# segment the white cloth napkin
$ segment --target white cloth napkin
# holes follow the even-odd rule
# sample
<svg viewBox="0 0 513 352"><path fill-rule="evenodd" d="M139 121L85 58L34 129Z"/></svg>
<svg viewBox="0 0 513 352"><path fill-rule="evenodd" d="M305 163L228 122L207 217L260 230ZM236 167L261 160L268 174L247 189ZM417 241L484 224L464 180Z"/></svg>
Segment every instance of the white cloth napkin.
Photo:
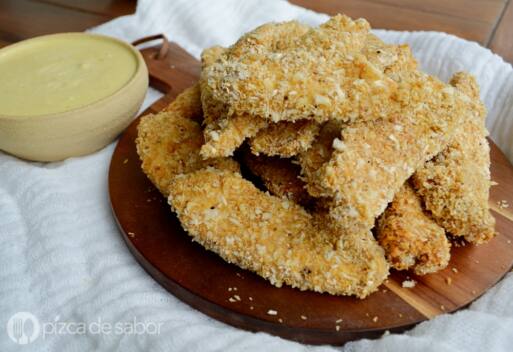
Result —
<svg viewBox="0 0 513 352"><path fill-rule="evenodd" d="M511 351L513 344L513 278L512 273L468 308L453 314L446 314L421 324L405 333L387 335L378 340L360 340L337 348L329 346L306 346L261 333L252 333L237 329L211 319L180 301L160 287L136 262L121 239L109 206L107 183L107 172L114 144L92 155L54 163L30 163L0 152L0 323L4 327L16 312L30 312L47 331L28 345L20 346L11 340L3 327L0 333L0 351L30 350L35 351L241 351L375 351ZM296 19L316 26L328 17L279 1L190 1L140 0L135 15L119 18L92 30L131 41L140 37L162 32L197 57L203 48L216 44L228 45L245 32L264 22ZM467 70L476 75L482 89L482 96L490 112L487 123L493 139L508 156L513 158L513 68L499 57L477 44L442 33L426 32L398 32L377 30L377 34L386 41L410 43L424 70L445 79L458 70ZM146 334L81 332L76 329L78 325L98 322L135 324L134 319L140 323L161 323L160 334L152 334L148 324ZM150 89L146 104L156 99L160 94ZM61 326L68 327L63 331L50 331ZM76 323L73 335L70 323Z"/></svg>

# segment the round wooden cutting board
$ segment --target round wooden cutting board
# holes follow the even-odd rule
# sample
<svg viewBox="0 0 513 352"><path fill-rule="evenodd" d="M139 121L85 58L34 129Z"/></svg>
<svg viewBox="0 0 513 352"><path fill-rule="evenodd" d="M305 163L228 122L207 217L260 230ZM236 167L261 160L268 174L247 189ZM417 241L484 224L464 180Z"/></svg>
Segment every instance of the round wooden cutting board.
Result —
<svg viewBox="0 0 513 352"><path fill-rule="evenodd" d="M339 297L311 292L304 292L288 287L277 288L255 274L227 263L215 254L192 242L169 207L166 200L154 187L141 170L134 142L137 132L138 118L128 128L120 139L112 158L109 175L109 189L112 208L124 238L131 252L150 275L171 293L200 311L214 318L234 326L253 331L263 331L289 339L312 344L342 344L353 339L378 337L386 331L400 331L440 314L452 312L469 304L502 278L510 269L513 263L513 208L500 207L497 203L504 200L513 206L513 168L495 145L491 142L492 178L499 184L492 189L490 202L497 224L499 235L488 244L477 246L453 247L451 261L447 269L435 274L420 277L409 273L393 271L388 279L376 293L364 300L351 297ZM176 45L172 44L164 49L152 48L142 50L150 71L152 85L168 94L148 110L154 113L166 106L180 91L194 83L199 73L199 63ZM402 282L411 278L418 283L412 288L402 288Z"/></svg>

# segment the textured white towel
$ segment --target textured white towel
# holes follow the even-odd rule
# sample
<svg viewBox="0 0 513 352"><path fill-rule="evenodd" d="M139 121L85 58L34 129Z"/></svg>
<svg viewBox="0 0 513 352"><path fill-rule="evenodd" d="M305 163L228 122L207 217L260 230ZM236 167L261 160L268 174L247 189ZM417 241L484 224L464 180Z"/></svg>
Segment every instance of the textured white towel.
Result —
<svg viewBox="0 0 513 352"><path fill-rule="evenodd" d="M155 283L140 267L124 245L110 211L107 186L107 173L113 145L92 155L56 163L31 163L0 153L0 325L0 351L32 350L37 351L90 351L94 350L153 351L325 351L338 349L329 346L315 347L302 345L261 333L255 334L236 329L211 319L182 303ZM328 17L278 1L160 1L140 0L136 15L117 19L92 30L129 40L162 32L197 57L203 48L216 44L229 45L244 32L264 22L296 19L315 26ZM467 309L454 314L440 316L403 334L392 334L375 341L363 340L351 343L337 350L352 351L511 351L513 344L513 277L511 273L505 279ZM465 69L476 75L482 88L482 95L490 112L487 124L493 139L511 160L513 151L513 68L499 57L476 44L443 33L375 31L385 41L409 43L425 70L446 80L454 71ZM5 328L11 315L23 311L32 313L46 331L28 345L21 346L10 340ZM148 329L146 334L138 335L116 331L100 334L95 330L84 333L78 328L80 324L86 324L89 330L94 322L134 324L134 318ZM160 334L151 334L151 324L161 323ZM151 89L146 104L160 96ZM29 322L26 331L34 331Z"/></svg>

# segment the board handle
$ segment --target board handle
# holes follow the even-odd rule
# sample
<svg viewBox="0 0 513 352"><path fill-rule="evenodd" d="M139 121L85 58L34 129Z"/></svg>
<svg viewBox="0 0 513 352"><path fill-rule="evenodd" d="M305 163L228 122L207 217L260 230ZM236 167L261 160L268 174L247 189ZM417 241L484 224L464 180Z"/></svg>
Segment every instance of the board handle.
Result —
<svg viewBox="0 0 513 352"><path fill-rule="evenodd" d="M168 99L172 99L187 87L191 86L196 82L202 67L199 62L191 55L174 42L170 42L164 34L156 34L136 40L131 45L136 46L158 40L161 41L159 45L146 48L140 50L148 68L150 80L150 85L165 94Z"/></svg>

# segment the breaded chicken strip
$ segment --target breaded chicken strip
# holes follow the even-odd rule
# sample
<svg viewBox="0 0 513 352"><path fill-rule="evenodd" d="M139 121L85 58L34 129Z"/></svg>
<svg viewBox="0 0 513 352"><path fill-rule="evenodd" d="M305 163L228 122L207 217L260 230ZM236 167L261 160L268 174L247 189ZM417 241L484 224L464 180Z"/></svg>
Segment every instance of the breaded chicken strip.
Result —
<svg viewBox="0 0 513 352"><path fill-rule="evenodd" d="M274 195L282 198L286 198L298 204L305 205L311 203L312 199L305 189L305 183L299 179L300 167L293 163L291 159L286 159L274 157L261 156L256 156L246 149L243 153L243 159L242 163L248 168L251 173L261 179L264 185L269 192Z"/></svg>
<svg viewBox="0 0 513 352"><path fill-rule="evenodd" d="M338 121L329 121L323 125L318 136L309 149L303 152L298 155L298 161L301 167L301 177L306 183L306 188L309 194L314 197L325 197L330 195L330 192L322 188L319 184L316 173L324 164L330 160L333 152L333 141L338 137L339 137L344 124Z"/></svg>
<svg viewBox="0 0 513 352"><path fill-rule="evenodd" d="M479 101L479 89L474 77L466 73L460 72L453 76L451 84L466 94L473 100L479 102L471 112L471 118L461 125L448 148L427 163L423 168L416 172L413 178L414 186L423 199L426 207L432 214L433 218L447 231L456 236L462 236L471 243L483 243L494 237L495 233L494 227L495 221L489 210L488 200L491 183L489 170L490 166L489 147L486 137L487 133L485 126L486 109Z"/></svg>
<svg viewBox="0 0 513 352"><path fill-rule="evenodd" d="M237 114L247 113L253 116L259 116L275 122L282 121L293 121L307 118L323 122L333 118L350 122L358 119L372 120L389 115L388 102L396 84L368 61L361 51L365 44L369 31L369 24L363 18L355 21L346 16L339 15L332 18L318 28L312 29L282 50L274 50L264 46L250 49L236 57L225 56L207 68L204 74L211 92L215 99L225 102L230 107L230 113Z"/></svg>
<svg viewBox="0 0 513 352"><path fill-rule="evenodd" d="M222 157L232 155L234 150L247 138L255 136L260 129L267 127L267 121L257 116L244 113L234 114L230 113L229 107L221 100L214 97L208 83L209 77L205 74L210 66L223 57L235 58L250 50L282 50L298 37L305 33L310 28L296 22L286 22L277 24L273 23L263 25L241 37L234 45L227 49L216 47L205 50L202 55L202 74L200 79L201 85L203 110L205 115L205 126L204 133L206 142L200 153L205 158Z"/></svg>
<svg viewBox="0 0 513 352"><path fill-rule="evenodd" d="M311 122L307 125L301 121L301 139L292 142L291 137L295 136L294 128L298 125L283 121L276 126L272 125L266 128L266 122L261 118L253 117L246 113L234 114L233 120L227 117L229 107L213 97L212 89L206 83L206 77L202 81L202 99L206 117L205 137L207 142L201 154L206 158L231 155L234 149L242 143L245 138L254 136L258 132L257 136L252 138L251 144L255 153L260 153L290 157L308 148L318 130L317 124ZM229 49L215 47L205 50L202 59L205 76L208 68L224 55L230 59L239 59L246 52L256 52L286 50L307 31L309 27L293 22L287 22L280 24L266 24L247 34ZM416 62L407 46L388 45L372 34L368 34L362 53L369 58L370 62L383 72L389 73L416 68ZM211 115L222 116L216 123L212 123ZM354 98L359 101L361 97L357 94Z"/></svg>
<svg viewBox="0 0 513 352"><path fill-rule="evenodd" d="M333 150L333 141L339 136L342 129L345 124L339 121L332 120L324 124L318 137L312 144L310 148L299 154L298 160L302 168L302 177L307 184L307 189L310 194L315 197L324 197L329 196L330 192L323 189L319 184L315 172L320 169L322 165L330 160ZM362 52L369 60L372 63L386 74L391 75L404 71L410 71L415 70L417 64L408 46L407 45L401 46L386 44L373 34L369 34L364 48Z"/></svg>
<svg viewBox="0 0 513 352"><path fill-rule="evenodd" d="M252 117L246 114L236 115L228 119L228 107L223 103L213 98L203 75L200 76L201 98L204 115L204 132L205 143L200 152L204 159L219 157L224 157L232 155L234 150L248 137L253 136L262 128L267 127L267 122L262 119ZM202 56L202 72L216 61L227 49L217 46L203 50Z"/></svg>
<svg viewBox="0 0 513 352"><path fill-rule="evenodd" d="M359 231L372 228L376 217L382 213L395 194L409 177L427 161L444 149L452 139L458 126L467 123L472 104L469 98L435 78L417 71L401 73L401 80L398 86L398 90L390 104L397 110L397 114L389 118L371 122L359 122L343 129L340 139L335 140L333 145L335 150L329 162L324 164L318 172L320 185L331 192L338 205L329 212L347 231Z"/></svg>
<svg viewBox="0 0 513 352"><path fill-rule="evenodd" d="M400 270L412 269L418 276L438 271L446 267L450 259L450 243L446 237L444 229L439 226L429 217L424 213L420 199L407 182L396 194L392 202L378 221L377 232L377 238L380 245L384 248L387 259L393 268Z"/></svg>
<svg viewBox="0 0 513 352"><path fill-rule="evenodd" d="M304 120L299 120L295 122L282 121L277 123L272 123L266 128L259 131L256 136L250 139L249 143L251 147L251 151L256 155L263 154L270 156L280 156L286 158L294 156L307 150L312 144L320 129L320 125L314 121Z"/></svg>
<svg viewBox="0 0 513 352"><path fill-rule="evenodd" d="M302 290L311 290L338 295L353 295L363 298L375 291L388 275L388 264L385 259L383 250L376 242L370 232L356 233L344 233L328 221L315 219L299 206L288 200L269 195L260 191L250 182L245 180L237 173L208 169L176 177L173 181L170 190L169 202L183 226L192 237L206 248L218 254L225 260L242 268L250 270L269 280L272 284L279 287L284 283Z"/></svg>
<svg viewBox="0 0 513 352"><path fill-rule="evenodd" d="M184 91L162 112L156 115L150 114L143 117L138 126L138 136L136 140L137 151L142 163L142 168L144 172L163 195L167 196L169 192L169 184L176 175L191 172L209 166L230 170L235 172L239 170L238 164L233 159L213 159L205 161L200 157L199 152L204 140L200 126L197 120L201 118L201 107L198 88L195 86Z"/></svg>
<svg viewBox="0 0 513 352"><path fill-rule="evenodd" d="M342 129L345 124L339 121L332 120L323 125L318 137L312 144L310 148L298 155L298 160L302 168L302 177L307 184L307 189L310 194L315 197L324 197L329 196L330 192L323 189L319 184L315 172L320 169L322 165L330 160L333 150L333 142L340 134ZM408 46L399 46L386 44L373 34L369 34L364 48L362 52L374 65L387 74L391 75L398 72L415 70L416 66L416 62Z"/></svg>

